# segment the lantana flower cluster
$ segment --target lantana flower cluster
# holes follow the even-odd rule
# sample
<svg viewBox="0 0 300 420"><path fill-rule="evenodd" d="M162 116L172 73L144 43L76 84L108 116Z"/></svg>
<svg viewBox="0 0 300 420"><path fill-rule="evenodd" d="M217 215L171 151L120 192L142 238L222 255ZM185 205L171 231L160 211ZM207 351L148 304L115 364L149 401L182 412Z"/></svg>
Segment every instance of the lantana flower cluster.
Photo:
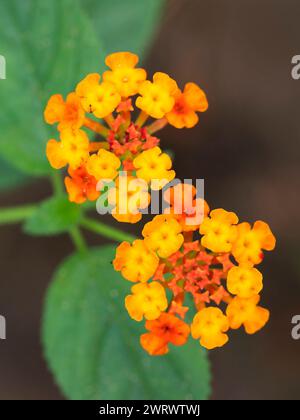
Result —
<svg viewBox="0 0 300 420"><path fill-rule="evenodd" d="M161 72L155 73L152 81L148 80L146 70L137 67L138 56L129 52L122 52L109 55L105 61L108 68L102 75L95 73L87 75L65 99L60 94L52 95L43 114L48 124L57 124L59 139L50 139L47 144L46 154L52 167L56 169L68 168L68 174L65 178L65 184L70 201L80 204L87 200L92 201L96 200L100 194L97 187L100 181L106 179L113 180L118 190L119 174L126 170L128 182L141 179L149 184L149 189L160 189L165 185L160 183L153 184L152 180L162 180L166 183L174 179L175 175L170 157L159 148L160 140L152 134L169 124L178 128L193 127L198 121L197 113L206 111L208 104L204 93L195 83L188 83L182 92L174 80L166 74ZM150 196L143 200L137 200L135 210L118 212L119 203L115 199L113 215L120 222L137 223L141 218L141 210L149 205ZM128 189L131 195L140 191L137 180L136 191ZM140 112L134 122L133 118L135 107ZM95 140L95 136L104 138L104 141ZM147 121L151 122L145 127Z"/></svg>
<svg viewBox="0 0 300 420"><path fill-rule="evenodd" d="M129 282L134 283L124 303L130 317L137 322L145 322L145 331L140 338L141 346L151 355L163 355L169 352L169 345L181 346L186 343L190 336L207 349L221 347L228 342L228 333L243 326L247 334L253 334L262 329L269 319L269 311L259 305L263 285L263 276L257 267L263 261L264 251L274 250L276 240L268 224L258 220L252 225L246 222L240 222L236 214L221 208L211 210L193 185L177 183L164 191L169 207L142 228L142 237L130 243L125 241L118 246L113 266ZM54 169L67 168L68 174L64 180L70 201L78 203L97 200L101 193L97 185L104 179L114 180L114 189L119 190L121 173L126 170L129 183L132 179L145 181L148 185L143 198L136 201L136 211L118 212L124 197L119 194L113 203L116 211L111 213L119 222L136 223L142 219L141 211L149 205L151 189L161 189L176 177L171 158L161 150L159 139L153 135L168 124L178 128L191 128L199 121L198 114L207 110L208 103L204 92L195 83L187 83L181 91L176 82L165 73L155 73L152 80L147 80L146 70L137 67L139 57L128 52L110 54L105 60L108 70L101 74L88 74L65 99L60 95L55 95L50 98L45 111L45 119L50 124L57 124L59 139L50 139L47 144L47 158ZM189 223L197 208L201 208L201 217ZM190 204L182 206L186 196L192 197ZM152 184L154 180L164 180L165 184Z"/></svg>
<svg viewBox="0 0 300 420"><path fill-rule="evenodd" d="M253 226L246 222L240 223L236 214L222 209L209 210L206 203L206 213L201 224L192 227L186 226L182 217L178 218L173 214L158 215L150 222L146 224L142 232L143 238L135 240L132 244L125 242L118 247L113 267L122 273L124 279L135 283L125 301L125 305L130 317L137 321L147 320L145 325L147 332L140 337L141 346L151 355L162 355L169 351L169 344L180 345L185 344L190 335L204 347L210 349L221 347L228 342L228 330L243 327L248 334L254 334L266 324L269 318L269 311L259 306L260 294L263 288L263 275L256 267L263 261L263 250L272 251L275 246L275 239L268 225L261 221L255 222ZM192 323L185 322L186 314L192 312Z"/></svg>

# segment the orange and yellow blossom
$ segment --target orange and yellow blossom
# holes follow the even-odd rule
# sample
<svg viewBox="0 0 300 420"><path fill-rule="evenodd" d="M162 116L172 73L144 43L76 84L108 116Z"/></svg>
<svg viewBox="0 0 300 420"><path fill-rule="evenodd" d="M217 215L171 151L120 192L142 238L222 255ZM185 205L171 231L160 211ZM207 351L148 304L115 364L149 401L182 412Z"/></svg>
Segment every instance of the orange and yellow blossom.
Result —
<svg viewBox="0 0 300 420"><path fill-rule="evenodd" d="M157 252L158 256L162 258L166 258L174 253L179 250L184 241L184 238L182 234L182 229L180 225L172 216L166 215L157 215L152 221L146 224L142 232L144 240L146 246L153 251Z"/></svg>
<svg viewBox="0 0 300 420"><path fill-rule="evenodd" d="M168 344L172 344L176 346L181 346L187 342L190 332L190 327L183 321L171 314L166 313L162 313L160 317L153 321L147 321L145 325L146 329L150 332L141 335L140 340L141 346L151 355L157 356L167 354L169 350Z"/></svg>
<svg viewBox="0 0 300 420"><path fill-rule="evenodd" d="M175 175L170 157L159 148L159 139L153 136L154 132L164 127L167 123L166 114L178 110L178 106L179 97L183 98L190 108L199 111L204 111L205 106L205 94L194 83L188 83L182 94L173 78L162 72L155 73L152 82L146 79L146 70L137 67L138 55L126 51L111 54L107 56L105 62L110 69L102 74L96 73L89 74L78 83L74 91L67 95L66 100L59 94L54 95L49 99L44 114L45 121L50 124L56 124L61 137L60 142L54 139L48 140L46 153L51 166L55 169L60 169L68 165L72 170L85 166L89 174L98 180L103 178L107 163L107 172L112 171L112 178L115 178L120 170L126 170L130 174L146 180L152 189L162 189L165 184L174 179ZM140 94L136 100L137 107L143 109L137 122L133 123L131 113L135 111L133 105L133 98L135 94ZM105 139L103 144L93 137L90 142L85 132L81 129L86 128ZM120 216L118 220L131 223L140 220L140 214L130 217ZM110 156L108 162L104 162L103 156L108 157L104 150L118 157L123 164L118 166L119 161ZM158 120L143 127L148 116ZM93 114L94 118L87 117L86 113ZM187 227L182 222L183 230ZM105 123L96 119L104 119Z"/></svg>
<svg viewBox="0 0 300 420"><path fill-rule="evenodd" d="M50 163L53 168L58 169L62 168L68 164L73 169L78 168L86 163L89 157L89 140L86 133L82 130L76 130L66 129L60 133L60 142L53 139L49 140L47 144L46 150L46 154L48 159Z"/></svg>
<svg viewBox="0 0 300 420"><path fill-rule="evenodd" d="M154 274L158 266L159 259L155 253L147 248L143 240L135 240L132 245L127 242L124 242L117 247L116 256L113 262L114 267L116 271L121 271L124 278L132 282L147 282Z"/></svg>
<svg viewBox="0 0 300 420"><path fill-rule="evenodd" d="M255 295L259 294L263 288L263 277L261 273L256 268L244 266L233 266L229 271L227 277L227 287L229 292L242 298L250 298Z"/></svg>
<svg viewBox="0 0 300 420"><path fill-rule="evenodd" d="M276 244L276 240L270 228L267 223L260 221L256 221L252 229L250 223L242 223L237 226L237 238L233 245L232 249L232 253L237 262L241 264L255 265L261 262L263 258L263 254L262 250L270 251L274 249Z"/></svg>
<svg viewBox="0 0 300 420"><path fill-rule="evenodd" d="M190 185L180 184L169 189L167 214L159 215L144 226L142 233L144 239L136 239L133 243L123 242L117 248L113 266L126 280L136 283L124 302L130 316L137 321L146 320L146 333L139 338L142 346L150 355L162 355L169 352L169 344L184 345L190 334L205 348L211 349L223 346L228 340L228 330L244 326L247 333L252 334L261 329L269 319L269 311L258 305L263 285L263 276L254 266L262 262L264 250L274 250L276 240L268 225L261 221L255 222L252 228L249 223L240 223L236 214L220 208L211 211L203 198L197 196L196 189ZM135 223L141 220L143 211L149 204L149 191L161 189L175 177L171 159L159 146L160 140L153 135L168 123L176 128L193 127L198 121L198 113L206 111L208 107L206 95L195 83L187 83L181 92L176 82L165 73L155 73L152 81L146 79L146 70L137 67L138 56L129 52L118 52L108 55L105 62L109 68L102 76L98 73L88 74L65 99L60 95L53 95L49 100L44 113L45 121L50 124L56 124L61 140L50 139L47 144L46 153L51 166L56 169L68 168L68 175L65 179L65 185L70 201L80 204L88 200L105 199L112 210L113 217L120 222ZM135 187L123 190L120 185L123 171L128 171L127 187L135 180ZM104 188L108 178L116 183L103 192L97 191L102 179ZM134 103L141 111L137 119L133 121ZM187 313L194 316L190 325L184 321ZM146 121L151 118L155 119L146 126ZM190 201L186 204L185 196L190 196ZM90 140L85 129L92 133ZM85 113L93 114L89 119Z"/></svg>
<svg viewBox="0 0 300 420"><path fill-rule="evenodd" d="M187 83L182 93L179 89L175 96L175 103L171 111L166 114L167 121L173 126L179 129L184 128L191 128L195 126L198 122L199 118L196 112L205 112L208 108L208 102L205 93L194 83Z"/></svg>
<svg viewBox="0 0 300 420"><path fill-rule="evenodd" d="M202 238L201 242L203 246L214 252L231 252L233 242L236 240L237 234L237 229L235 225L238 223L238 218L234 212L228 212L223 209L217 209L212 211L211 210L209 217L205 218L202 223L200 227L200 234L204 235Z"/></svg>
<svg viewBox="0 0 300 420"><path fill-rule="evenodd" d="M260 295L255 295L250 298L246 299L245 298L235 297L228 306L226 312L229 321L230 329L237 329L244 325L245 331L249 334L253 334L257 332L265 326L269 319L270 315L268 310L259 306L257 306L260 300Z"/></svg>
<svg viewBox="0 0 300 420"><path fill-rule="evenodd" d="M265 309L258 306L259 296L263 286L261 273L252 266L244 265L235 266L231 260L231 251L225 252L223 243L220 251L210 251L216 241L214 236L207 249L203 243L203 237L193 241L193 231L183 233L182 228L174 214L156 216L143 228L144 246L158 256L158 263L156 271L147 277L150 285L159 282L164 288L169 290L171 294L167 312L162 312L158 320L158 326L162 317L175 316L174 325L177 323L176 314L184 319L187 311L192 308L184 306L185 294L191 294L197 312L191 324L191 334L194 339L199 340L200 345L210 350L225 345L228 341L228 332L230 328L235 329L244 324L247 333L255 333L267 323L270 313ZM154 355L161 355L170 350L162 334L155 334L151 331L141 336L141 344L148 353ZM211 211L210 220L217 220L217 226L224 224L229 230L229 236L233 245L237 239L236 235L232 238L230 230L238 220L236 215L221 209ZM127 308L133 319L141 320L145 313L143 295L139 298L130 298L132 305ZM226 314L217 306L227 305ZM227 236L223 242L228 246ZM171 198L175 191L171 190ZM210 224L206 236L211 228ZM173 333L177 326L173 326Z"/></svg>
<svg viewBox="0 0 300 420"><path fill-rule="evenodd" d="M104 179L114 180L118 174L118 170L121 166L121 162L119 158L112 153L104 149L100 149L97 154L92 154L88 159L86 165L87 170L90 175L94 176L97 181Z"/></svg>
<svg viewBox="0 0 300 420"><path fill-rule="evenodd" d="M155 190L161 189L169 182L175 178L175 171L171 169L172 167L172 163L171 158L158 147L155 147L148 150L144 151L138 156L134 159L133 164L136 170L136 174L138 178L144 179L147 183L151 184L151 188Z"/></svg>
<svg viewBox="0 0 300 420"><path fill-rule="evenodd" d="M183 232L188 232L198 230L204 218L208 216L210 210L206 201L199 197L196 197L197 193L196 187L191 184L186 184L180 183L168 189L164 193L164 198L170 205L170 207L164 209L164 214L171 214L181 225Z"/></svg>
<svg viewBox="0 0 300 420"><path fill-rule="evenodd" d="M80 128L83 126L85 118L85 113L82 107L80 99L73 91L67 97L65 102L61 94L57 94L52 96L49 100L45 109L44 114L45 121L49 124L54 125L52 124L59 123L57 129L61 131L67 129L71 129L75 130Z"/></svg>
<svg viewBox="0 0 300 420"><path fill-rule="evenodd" d="M175 103L175 96L178 91L178 87L176 82L166 74L161 72L156 72L153 77L153 82L148 81L148 80L142 83L139 89L140 96L136 99L136 106L153 118L158 119L163 118L167 113L171 111Z"/></svg>
<svg viewBox="0 0 300 420"><path fill-rule="evenodd" d="M80 99L83 107L86 112L93 113L95 117L100 118L104 118L111 114L117 107L121 101L121 97L113 84L108 82L104 82L100 83L101 76L98 73L87 75L77 86L76 89L76 93Z"/></svg>
<svg viewBox="0 0 300 420"><path fill-rule="evenodd" d="M139 60L137 55L129 52L120 52L118 53L114 53L106 57L105 64L110 67L111 71L106 71L103 75L103 80L110 83L114 85L117 91L123 99L137 94L139 90L141 83L145 81L147 76L146 71L141 68L135 68Z"/></svg>
<svg viewBox="0 0 300 420"><path fill-rule="evenodd" d="M141 179L131 176L119 176L115 181L114 187L110 188L108 194L108 202L112 209L111 214L116 220L122 223L129 223L134 224L138 222L142 219L142 215L141 211L147 208L150 202L150 195L148 191L148 185Z"/></svg>
<svg viewBox="0 0 300 420"><path fill-rule="evenodd" d="M158 318L162 312L167 309L168 303L164 287L158 282L153 282L149 283L139 283L133 286L131 290L132 294L126 297L125 302L125 306L131 318L137 321L141 321L144 317L148 320L154 320Z"/></svg>
<svg viewBox="0 0 300 420"><path fill-rule="evenodd" d="M229 323L227 318L222 312L219 308L211 307L203 309L196 314L193 320L191 327L191 334L194 339L200 339L200 344L204 347L210 350L225 345L228 341L228 335L224 334L229 330Z"/></svg>
<svg viewBox="0 0 300 420"><path fill-rule="evenodd" d="M100 194L96 189L97 181L93 176L89 175L84 166L74 169L69 168L68 172L70 176L66 177L64 181L69 198L69 202L74 202L78 204L81 204L88 200L90 201L94 201L98 198Z"/></svg>

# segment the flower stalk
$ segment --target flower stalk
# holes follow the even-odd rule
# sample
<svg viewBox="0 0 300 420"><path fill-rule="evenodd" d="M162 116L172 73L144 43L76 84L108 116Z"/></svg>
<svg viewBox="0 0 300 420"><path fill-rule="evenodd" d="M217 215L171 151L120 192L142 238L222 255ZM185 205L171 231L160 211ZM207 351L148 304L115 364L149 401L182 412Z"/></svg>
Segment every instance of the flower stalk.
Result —
<svg viewBox="0 0 300 420"><path fill-rule="evenodd" d="M30 205L25 205L21 206L5 208L0 209L0 225L6 225L23 222L24 220L33 214L37 207L35 204L28 204Z"/></svg>
<svg viewBox="0 0 300 420"><path fill-rule="evenodd" d="M80 223L81 226L86 229L97 234L99 234L104 237L111 240L119 242L126 241L132 241L136 238L134 236L124 232L116 228L110 226L101 222L88 218L83 218Z"/></svg>

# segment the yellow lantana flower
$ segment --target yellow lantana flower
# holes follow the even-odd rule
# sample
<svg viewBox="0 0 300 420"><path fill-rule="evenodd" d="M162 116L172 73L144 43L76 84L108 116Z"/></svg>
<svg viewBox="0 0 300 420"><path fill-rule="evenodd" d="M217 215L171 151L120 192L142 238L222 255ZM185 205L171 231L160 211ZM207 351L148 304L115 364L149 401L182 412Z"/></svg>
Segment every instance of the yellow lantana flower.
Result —
<svg viewBox="0 0 300 420"><path fill-rule="evenodd" d="M47 143L46 150L46 155L49 162L51 166L55 169L60 169L67 165L67 161L65 157L64 151L62 145L62 143L54 139L50 139Z"/></svg>
<svg viewBox="0 0 300 420"><path fill-rule="evenodd" d="M100 149L97 154L93 154L88 158L86 166L87 171L90 175L94 176L97 181L101 179L108 179L113 180L117 176L121 163L120 159L114 154L104 149Z"/></svg>
<svg viewBox="0 0 300 420"><path fill-rule="evenodd" d="M111 214L116 220L122 223L129 223L133 224L139 222L142 218L141 210L145 209L149 206L150 200L150 196L147 183L141 179L131 176L119 176L115 182L115 186L109 189L108 198L108 202L112 209Z"/></svg>
<svg viewBox="0 0 300 420"><path fill-rule="evenodd" d="M121 97L113 84L106 82L99 83L100 81L100 75L96 73L87 75L77 86L76 89L76 93L79 97L81 101L83 107L86 112L92 113L98 118L105 118L115 110L121 101Z"/></svg>
<svg viewBox="0 0 300 420"><path fill-rule="evenodd" d="M238 223L238 218L235 213L226 211L223 209L216 209L210 212L210 216L205 218L200 226L200 234L204 235L201 240L201 244L205 247L209 249L214 252L230 252L232 248L232 244L237 236L237 229L235 225Z"/></svg>
<svg viewBox="0 0 300 420"><path fill-rule="evenodd" d="M143 240L135 240L132 245L127 242L124 242L118 246L116 253L116 257L113 262L114 267L116 271L121 271L124 278L130 281L135 282L147 282L155 273L159 263L159 260L156 254L152 251L148 249Z"/></svg>
<svg viewBox="0 0 300 420"><path fill-rule="evenodd" d="M167 309L168 303L164 287L160 283L156 282L151 282L150 284L146 283L140 283L133 286L131 290L132 294L126 297L125 302L125 306L131 318L137 321L141 321L144 317L148 320L154 320L158 318L162 312Z"/></svg>
<svg viewBox="0 0 300 420"><path fill-rule="evenodd" d="M151 188L157 190L162 188L169 182L175 178L175 171L171 170L172 166L172 162L170 157L166 153L162 153L161 149L159 147L155 147L141 153L141 154L134 159L133 164L137 171L136 172L137 177L145 180L146 182L151 183Z"/></svg>
<svg viewBox="0 0 300 420"><path fill-rule="evenodd" d="M89 156L89 140L85 132L81 130L65 130L60 133L60 137L61 141L59 142L53 139L48 141L46 151L47 157L52 167L56 169L60 169L69 163L71 169L75 169L85 164Z"/></svg>
<svg viewBox="0 0 300 420"><path fill-rule="evenodd" d="M194 339L200 339L200 344L207 349L211 350L215 348L224 346L228 341L228 335L223 333L228 331L229 327L229 323L227 318L219 308L212 307L208 307L203 309L196 314L193 320L191 327L191 334Z"/></svg>
<svg viewBox="0 0 300 420"><path fill-rule="evenodd" d="M135 95L138 93L141 83L145 81L147 75L145 70L140 68L134 68L138 62L138 56L129 52L120 52L118 53L114 53L106 57L105 62L107 66L111 68L111 71L106 71L103 75L103 79L105 82L109 82L113 84L118 92L122 98L126 98L130 96Z"/></svg>
<svg viewBox="0 0 300 420"><path fill-rule="evenodd" d="M260 221L256 221L252 229L250 224L246 222L242 223L237 226L237 232L238 234L237 239L233 245L232 249L232 253L237 262L241 264L245 264L254 265L258 264L262 261L263 257L262 249L270 251L274 249L276 242L276 240L272 232L267 223Z"/></svg>
<svg viewBox="0 0 300 420"><path fill-rule="evenodd" d="M242 298L249 298L260 293L263 288L263 277L261 273L256 269L251 267L235 266L230 269L228 273L227 280L227 287L229 292Z"/></svg>
<svg viewBox="0 0 300 420"><path fill-rule="evenodd" d="M248 334L253 334L255 333L265 326L269 319L269 312L267 309L257 306L260 300L260 295L256 295L252 297L247 299L235 297L228 306L226 311L230 326L233 329L237 329L244 325L245 329Z"/></svg>
<svg viewBox="0 0 300 420"><path fill-rule="evenodd" d="M157 252L158 256L162 258L167 258L174 253L179 250L184 241L184 238L182 234L182 228L178 222L172 216L168 215L157 215L153 220L145 225L142 233L146 246L150 249Z"/></svg>
<svg viewBox="0 0 300 420"><path fill-rule="evenodd" d="M142 83L139 89L140 96L136 99L136 106L145 112L152 117L158 119L163 118L167 113L171 111L175 103L175 96L178 91L178 87L176 82L165 73L158 72L153 75L153 83L149 81L146 81Z"/></svg>
<svg viewBox="0 0 300 420"><path fill-rule="evenodd" d="M100 74L96 73L93 73L89 74L82 80L77 84L76 91L77 96L81 99L81 103L85 111L91 113L93 112L89 96L94 89L98 86L101 78Z"/></svg>

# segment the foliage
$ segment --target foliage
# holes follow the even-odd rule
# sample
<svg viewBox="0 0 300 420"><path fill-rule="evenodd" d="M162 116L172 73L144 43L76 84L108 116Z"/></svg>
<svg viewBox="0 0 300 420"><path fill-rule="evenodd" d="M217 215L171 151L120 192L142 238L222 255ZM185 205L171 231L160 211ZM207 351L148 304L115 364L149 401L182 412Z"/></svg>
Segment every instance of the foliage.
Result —
<svg viewBox="0 0 300 420"><path fill-rule="evenodd" d="M114 257L115 248L111 246L89 250L87 254L75 254L62 264L55 275L46 299L43 340L48 362L60 386L70 399L204 399L208 397L210 376L206 352L200 349L199 344L194 340L190 340L187 345L179 348L173 347L167 356L149 357L141 348L138 342L138 334L142 329L133 322L121 307L128 290L128 285L112 267L110 262Z"/></svg>

